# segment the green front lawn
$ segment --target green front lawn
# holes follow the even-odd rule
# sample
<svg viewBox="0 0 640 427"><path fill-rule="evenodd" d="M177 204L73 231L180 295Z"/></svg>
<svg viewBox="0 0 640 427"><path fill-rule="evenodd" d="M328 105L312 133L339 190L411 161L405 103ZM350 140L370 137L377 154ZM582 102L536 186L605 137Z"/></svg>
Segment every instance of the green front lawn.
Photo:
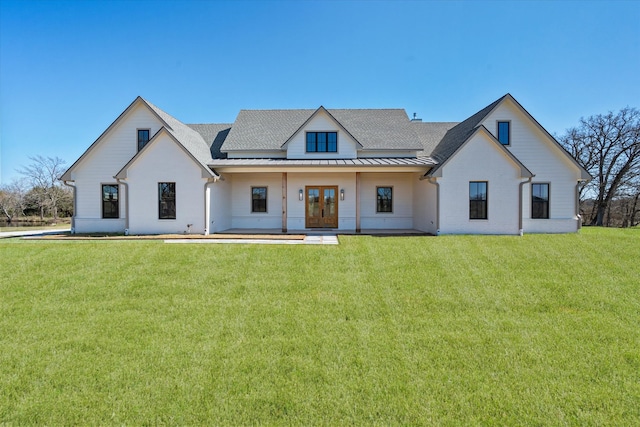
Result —
<svg viewBox="0 0 640 427"><path fill-rule="evenodd" d="M0 424L95 425L243 425L266 424L297 425L640 425L640 229L625 230L588 228L576 235L526 235L521 237L459 236L423 237L340 236L340 246L166 244L156 241L29 241L10 239L0 242Z"/></svg>

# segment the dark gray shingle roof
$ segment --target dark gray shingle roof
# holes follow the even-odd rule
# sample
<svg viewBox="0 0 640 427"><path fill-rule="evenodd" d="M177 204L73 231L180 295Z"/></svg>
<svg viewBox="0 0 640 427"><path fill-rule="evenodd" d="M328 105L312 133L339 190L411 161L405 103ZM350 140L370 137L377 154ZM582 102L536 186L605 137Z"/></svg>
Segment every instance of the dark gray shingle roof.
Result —
<svg viewBox="0 0 640 427"><path fill-rule="evenodd" d="M148 105L167 125L167 129L194 157L197 160L205 167L212 158L210 148L200 133L181 122L148 101L143 99Z"/></svg>
<svg viewBox="0 0 640 427"><path fill-rule="evenodd" d="M188 126L200 134L210 149L211 158L225 158L227 154L221 153L220 149L231 129L232 124L188 124Z"/></svg>
<svg viewBox="0 0 640 427"><path fill-rule="evenodd" d="M408 126L410 122L404 110L400 109L328 109L327 112L338 122L362 145L363 149L374 150L419 150L423 147L414 131ZM222 148L223 151L262 150L281 150L283 145L311 116L316 110L304 109L302 110L241 110Z"/></svg>

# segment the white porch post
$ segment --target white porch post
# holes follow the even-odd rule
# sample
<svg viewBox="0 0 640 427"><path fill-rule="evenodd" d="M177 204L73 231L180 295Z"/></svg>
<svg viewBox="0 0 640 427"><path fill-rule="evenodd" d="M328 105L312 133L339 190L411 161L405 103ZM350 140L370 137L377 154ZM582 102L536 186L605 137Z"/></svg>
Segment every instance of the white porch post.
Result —
<svg viewBox="0 0 640 427"><path fill-rule="evenodd" d="M356 172L356 194L355 201L356 205L355 209L356 217L356 233L360 233L361 232L360 209L360 172Z"/></svg>
<svg viewBox="0 0 640 427"><path fill-rule="evenodd" d="M285 233L287 232L287 173L283 171L282 176L282 232Z"/></svg>

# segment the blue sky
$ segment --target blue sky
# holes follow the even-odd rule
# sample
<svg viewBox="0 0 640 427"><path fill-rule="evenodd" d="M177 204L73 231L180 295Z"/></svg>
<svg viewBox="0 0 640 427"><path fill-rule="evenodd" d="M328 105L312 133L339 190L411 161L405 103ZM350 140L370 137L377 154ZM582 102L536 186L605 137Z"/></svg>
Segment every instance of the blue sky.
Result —
<svg viewBox="0 0 640 427"><path fill-rule="evenodd" d="M0 0L0 179L3 184L18 176L16 169L29 163L29 155L59 156L71 164L139 94L185 123L211 123L232 122L240 109L303 108L405 108L410 116L414 111L425 121L461 121L509 91L549 132L560 134L582 117L630 106L640 107L640 1L446 1L168 1L24 1Z"/></svg>

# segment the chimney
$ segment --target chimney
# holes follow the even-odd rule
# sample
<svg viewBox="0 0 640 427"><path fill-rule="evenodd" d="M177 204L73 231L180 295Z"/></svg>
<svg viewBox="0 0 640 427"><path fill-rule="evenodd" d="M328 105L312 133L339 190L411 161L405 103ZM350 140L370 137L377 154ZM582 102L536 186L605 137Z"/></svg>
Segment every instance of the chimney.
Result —
<svg viewBox="0 0 640 427"><path fill-rule="evenodd" d="M422 122L422 119L421 118L417 118L417 113L414 112L413 114L413 118L410 120L413 122Z"/></svg>

